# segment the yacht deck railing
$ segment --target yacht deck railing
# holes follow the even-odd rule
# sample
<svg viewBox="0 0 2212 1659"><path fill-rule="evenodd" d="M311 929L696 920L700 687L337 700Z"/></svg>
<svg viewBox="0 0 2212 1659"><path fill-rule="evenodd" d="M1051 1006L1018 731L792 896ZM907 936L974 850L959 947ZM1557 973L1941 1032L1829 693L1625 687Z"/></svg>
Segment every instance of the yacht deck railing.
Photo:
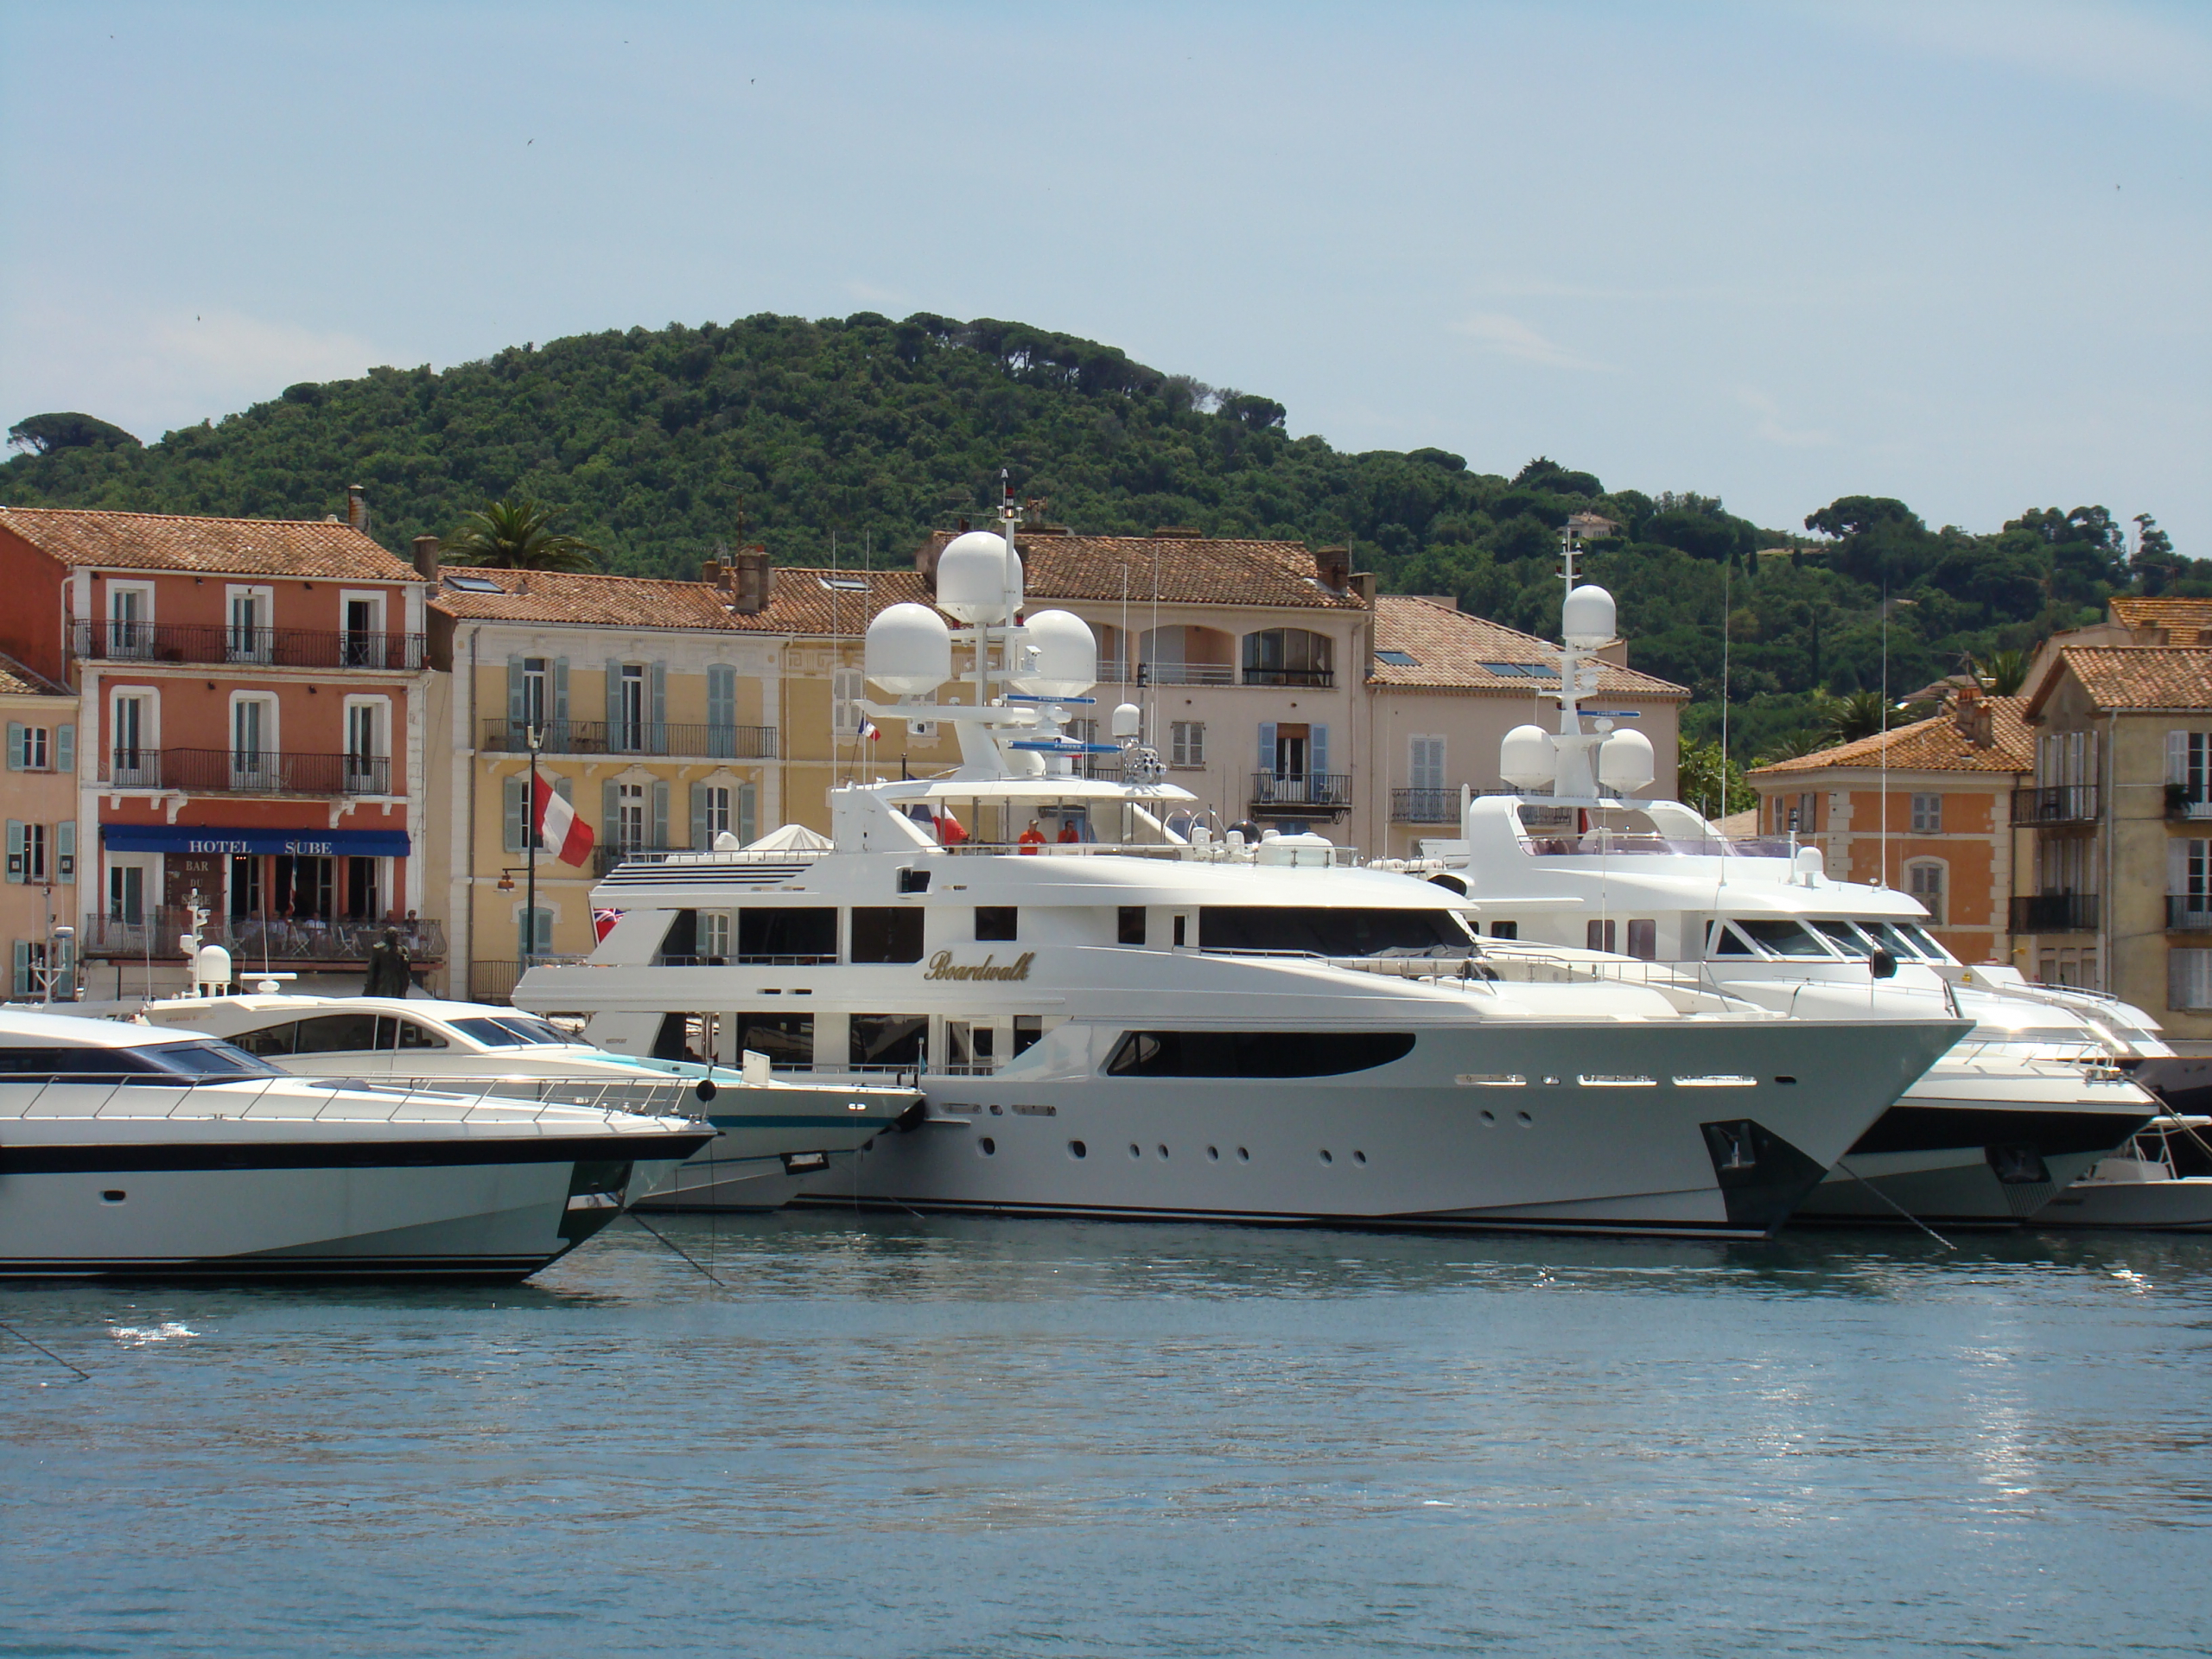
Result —
<svg viewBox="0 0 2212 1659"><path fill-rule="evenodd" d="M28 1100L10 1100L9 1088L0 1087L0 1118L10 1121L169 1121L182 1116L196 1121L380 1123L404 1122L467 1123L486 1122L543 1127L547 1111L594 1111L610 1116L697 1118L696 1088L688 1081L599 1080L534 1077L314 1078L293 1075L258 1079L137 1072L3 1075L0 1085L37 1086ZM175 1096L158 1111L140 1097L157 1090ZM390 1103L382 1113L362 1107L363 1097L383 1097ZM96 1102L54 1091L103 1090ZM325 1091L326 1099L308 1110L312 1091ZM125 1094L127 1109L114 1109Z"/></svg>

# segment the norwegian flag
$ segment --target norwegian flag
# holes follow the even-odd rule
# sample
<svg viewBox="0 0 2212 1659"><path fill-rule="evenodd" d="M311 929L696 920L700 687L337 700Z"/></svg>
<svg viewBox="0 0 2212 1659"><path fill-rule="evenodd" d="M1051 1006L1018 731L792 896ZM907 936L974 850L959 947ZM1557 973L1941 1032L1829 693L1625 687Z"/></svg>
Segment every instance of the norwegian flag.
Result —
<svg viewBox="0 0 2212 1659"><path fill-rule="evenodd" d="M592 914L596 941L603 941L626 912L618 909L594 908Z"/></svg>
<svg viewBox="0 0 2212 1659"><path fill-rule="evenodd" d="M582 867L591 855L595 838L591 829L576 815L572 805L558 795L543 774L536 776L533 823L542 848L566 863Z"/></svg>

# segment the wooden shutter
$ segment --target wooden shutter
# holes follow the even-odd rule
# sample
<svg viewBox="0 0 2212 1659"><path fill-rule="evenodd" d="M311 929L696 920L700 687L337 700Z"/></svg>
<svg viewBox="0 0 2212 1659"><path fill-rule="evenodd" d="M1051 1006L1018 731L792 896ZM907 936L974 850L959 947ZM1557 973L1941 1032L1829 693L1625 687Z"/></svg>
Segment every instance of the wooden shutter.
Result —
<svg viewBox="0 0 2212 1659"><path fill-rule="evenodd" d="M668 750L665 736L667 713L667 664L664 661L656 661L651 664L649 678L649 716L652 733L648 745L651 753L666 753ZM657 844L665 845L664 837Z"/></svg>
<svg viewBox="0 0 2212 1659"><path fill-rule="evenodd" d="M708 819L709 785L695 781L690 785L690 846L696 850L703 850L709 848Z"/></svg>
<svg viewBox="0 0 2212 1659"><path fill-rule="evenodd" d="M737 785L737 793L735 832L741 842L748 844L757 838L756 806L756 785L748 782Z"/></svg>
<svg viewBox="0 0 2212 1659"><path fill-rule="evenodd" d="M670 812L670 784L664 779L656 779L652 785L652 845L657 849L665 849L670 845L668 832Z"/></svg>
<svg viewBox="0 0 2212 1659"><path fill-rule="evenodd" d="M6 882L20 884L25 880L24 868L26 850L25 846L25 826L22 821L8 820L6 823Z"/></svg>
<svg viewBox="0 0 2212 1659"><path fill-rule="evenodd" d="M26 768L27 727L23 721L9 721L7 728L7 769L18 771Z"/></svg>
<svg viewBox="0 0 2212 1659"><path fill-rule="evenodd" d="M503 849L509 853L525 851L524 830L524 804L528 781L526 773L506 778L503 785Z"/></svg>
<svg viewBox="0 0 2212 1659"><path fill-rule="evenodd" d="M1315 724L1311 727L1309 772L1317 776L1329 772L1328 738L1329 729L1325 724Z"/></svg>
<svg viewBox="0 0 2212 1659"><path fill-rule="evenodd" d="M620 784L610 778L603 781L602 796L602 832L600 844L610 852L621 847Z"/></svg>
<svg viewBox="0 0 2212 1659"><path fill-rule="evenodd" d="M54 763L56 770L66 774L74 773L76 767L74 751L76 731L75 723L61 723L55 728L54 737Z"/></svg>
<svg viewBox="0 0 2212 1659"><path fill-rule="evenodd" d="M54 833L54 843L56 879L60 882L72 883L75 882L76 821L71 820L56 823Z"/></svg>
<svg viewBox="0 0 2212 1659"><path fill-rule="evenodd" d="M1259 754L1259 771L1273 774L1276 766L1277 728L1276 722L1262 722L1258 728Z"/></svg>
<svg viewBox="0 0 2212 1659"><path fill-rule="evenodd" d="M508 718L511 728L510 743L518 743L524 740L520 736L527 718L523 658L519 654L511 654L507 659L507 699Z"/></svg>
<svg viewBox="0 0 2212 1659"><path fill-rule="evenodd" d="M619 747L623 735L620 726L622 713L621 706L622 664L620 660L609 658L606 664L606 715L608 729L608 747L611 751Z"/></svg>

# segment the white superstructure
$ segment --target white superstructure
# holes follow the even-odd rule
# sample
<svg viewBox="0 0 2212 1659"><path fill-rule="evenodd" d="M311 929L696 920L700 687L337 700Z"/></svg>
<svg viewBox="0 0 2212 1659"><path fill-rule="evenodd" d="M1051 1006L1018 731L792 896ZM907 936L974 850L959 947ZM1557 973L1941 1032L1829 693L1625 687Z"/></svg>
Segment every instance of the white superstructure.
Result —
<svg viewBox="0 0 2212 1659"><path fill-rule="evenodd" d="M594 903L623 913L588 963L535 967L517 988L518 1006L585 1015L594 1042L640 1054L680 1031L721 1058L763 1051L788 1075L911 1077L925 1102L919 1120L806 1188L800 1202L974 1211L1758 1236L1769 1231L1965 1025L1940 1007L1867 1020L1785 1017L1655 974L1649 983L1588 977L1556 963L1492 963L1468 927L1472 906L1431 885L1348 862L1319 837L1212 836L1116 710L1119 749L1066 740L1067 709L1094 678L1088 634L1045 613L1016 628L1020 570L1009 538L974 532L950 543L938 566L939 603L967 626L954 632L925 607L893 607L870 629L869 677L900 701L867 705L874 717L947 720L959 737L963 764L945 778L851 785L833 791L831 844L732 847L621 864L595 890ZM966 702L931 701L950 665L939 641L972 653ZM1117 778L1082 777L1104 748Z"/></svg>
<svg viewBox="0 0 2212 1659"><path fill-rule="evenodd" d="M139 1025L7 1010L0 1013L0 1275L191 1274L231 1278L429 1276L513 1280L536 1271L613 1219L634 1185L650 1185L712 1136L707 1126L680 1118L461 1092L296 1077L216 1039Z"/></svg>

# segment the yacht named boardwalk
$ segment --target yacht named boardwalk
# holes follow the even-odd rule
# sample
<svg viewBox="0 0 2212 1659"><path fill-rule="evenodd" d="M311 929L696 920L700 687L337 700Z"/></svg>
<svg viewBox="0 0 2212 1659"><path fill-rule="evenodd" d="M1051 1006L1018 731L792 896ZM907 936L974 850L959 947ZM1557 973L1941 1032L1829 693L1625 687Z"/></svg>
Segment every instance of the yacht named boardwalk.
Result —
<svg viewBox="0 0 2212 1659"><path fill-rule="evenodd" d="M1064 612L1020 615L1020 566L1009 537L971 531L940 558L937 607L894 606L869 627L867 673L888 699L867 705L874 718L949 721L963 761L945 777L851 785L832 791L832 834L626 862L607 875L593 901L623 915L587 963L534 967L516 990L520 1007L586 1016L594 1042L638 1055L688 1042L726 1064L752 1050L788 1074L911 1077L920 1109L801 1190L797 1203L988 1212L1748 1236L1768 1234L1966 1025L1942 1008L1870 1020L1790 1019L1658 971L1639 980L1590 978L1554 960L1491 961L1471 928L1469 900L1406 874L1361 868L1314 836L1259 838L1202 823L1139 739L1135 709L1115 711L1116 745L1076 742L1065 732L1096 674L1089 628ZM962 701L950 696L954 646L968 653Z"/></svg>

